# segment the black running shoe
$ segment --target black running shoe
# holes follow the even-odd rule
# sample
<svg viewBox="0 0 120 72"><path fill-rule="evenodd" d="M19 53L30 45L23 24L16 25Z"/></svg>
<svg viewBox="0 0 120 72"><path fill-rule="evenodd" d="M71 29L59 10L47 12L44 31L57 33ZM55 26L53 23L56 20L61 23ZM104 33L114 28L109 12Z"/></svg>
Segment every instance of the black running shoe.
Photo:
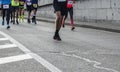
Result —
<svg viewBox="0 0 120 72"><path fill-rule="evenodd" d="M53 37L54 41L55 40L57 39L57 35L55 34Z"/></svg>
<svg viewBox="0 0 120 72"><path fill-rule="evenodd" d="M15 24L15 21L13 19L13 24Z"/></svg>
<svg viewBox="0 0 120 72"><path fill-rule="evenodd" d="M35 17L33 15L32 19L32 23L36 22L35 21Z"/></svg>
<svg viewBox="0 0 120 72"><path fill-rule="evenodd" d="M59 35L60 34L55 34L53 38L54 40L61 41L61 39Z"/></svg>
<svg viewBox="0 0 120 72"><path fill-rule="evenodd" d="M35 20L35 24L37 24L36 19Z"/></svg>
<svg viewBox="0 0 120 72"><path fill-rule="evenodd" d="M30 19L28 19L28 23L31 23Z"/></svg>
<svg viewBox="0 0 120 72"><path fill-rule="evenodd" d="M19 24L18 20L16 20L16 23Z"/></svg>
<svg viewBox="0 0 120 72"><path fill-rule="evenodd" d="M33 23L37 24L35 16L33 16L32 19L32 23Z"/></svg>
<svg viewBox="0 0 120 72"><path fill-rule="evenodd" d="M7 26L7 29L10 29L10 26Z"/></svg>
<svg viewBox="0 0 120 72"><path fill-rule="evenodd" d="M72 27L71 30L73 31L75 28L76 27Z"/></svg>
<svg viewBox="0 0 120 72"><path fill-rule="evenodd" d="M61 41L61 39L58 33L57 38L58 39L56 40Z"/></svg>

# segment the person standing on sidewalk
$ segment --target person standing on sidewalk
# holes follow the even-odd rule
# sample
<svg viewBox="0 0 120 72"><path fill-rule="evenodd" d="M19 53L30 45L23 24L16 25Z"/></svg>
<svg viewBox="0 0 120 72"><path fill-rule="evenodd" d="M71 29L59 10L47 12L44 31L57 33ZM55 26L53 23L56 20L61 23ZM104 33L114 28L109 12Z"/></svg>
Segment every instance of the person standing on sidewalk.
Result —
<svg viewBox="0 0 120 72"><path fill-rule="evenodd" d="M63 17L66 13L67 12L66 5L67 1L65 0L53 0L53 6L55 11L56 17L56 21L55 22L56 26L56 30L54 35L53 38L55 40L61 41L61 39L59 35L59 33L62 23Z"/></svg>
<svg viewBox="0 0 120 72"><path fill-rule="evenodd" d="M16 23L19 24L18 20L19 10L19 0L11 0L12 12L12 17L13 15L12 19L13 18L12 22L13 20L13 24L15 24L15 17L16 19Z"/></svg>
<svg viewBox="0 0 120 72"><path fill-rule="evenodd" d="M65 24L66 17L67 18L69 12L70 17L71 25L70 23L71 27L71 30L74 30L75 29L74 25L73 12L73 5L75 2L75 0L67 0L67 11L68 11L64 17L62 23L62 27L65 27L64 23Z"/></svg>
<svg viewBox="0 0 120 72"><path fill-rule="evenodd" d="M32 10L33 12L32 23L38 24L36 22L36 16L38 5L38 0L32 0L32 4L33 10Z"/></svg>
<svg viewBox="0 0 120 72"><path fill-rule="evenodd" d="M32 6L32 0L26 0L26 5L28 13L28 18L27 22L30 23L31 23L30 16L31 16Z"/></svg>
<svg viewBox="0 0 120 72"><path fill-rule="evenodd" d="M7 29L11 28L10 27L9 23L10 19L10 8L11 0L2 0L2 25L4 25L5 19L4 19L6 15L7 26Z"/></svg>

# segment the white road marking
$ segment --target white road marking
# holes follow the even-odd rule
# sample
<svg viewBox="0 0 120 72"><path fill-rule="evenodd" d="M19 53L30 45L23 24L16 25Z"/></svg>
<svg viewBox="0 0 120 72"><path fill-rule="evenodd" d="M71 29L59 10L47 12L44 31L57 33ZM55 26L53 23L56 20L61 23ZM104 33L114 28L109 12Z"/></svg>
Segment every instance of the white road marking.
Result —
<svg viewBox="0 0 120 72"><path fill-rule="evenodd" d="M21 50L27 54L28 54L33 57L33 58L45 67L52 72L63 72L61 70L56 67L46 60L40 56L32 52L20 43L8 35L0 31L0 35L1 34L7 38L12 42L18 46Z"/></svg>
<svg viewBox="0 0 120 72"><path fill-rule="evenodd" d="M0 64L4 64L14 62L24 60L28 59L32 59L32 57L28 54L24 54L26 55L21 55L8 57L0 58Z"/></svg>
<svg viewBox="0 0 120 72"><path fill-rule="evenodd" d="M12 48L17 47L17 45L13 44L7 44L5 45L0 45L0 49Z"/></svg>
<svg viewBox="0 0 120 72"><path fill-rule="evenodd" d="M9 39L8 38L0 38L0 41L4 41Z"/></svg>
<svg viewBox="0 0 120 72"><path fill-rule="evenodd" d="M74 54L70 55L71 54L61 53L65 56L67 56L77 58L85 61L90 63L94 63L93 67L100 69L101 69L114 72L120 72L114 69L104 67L100 66L102 64L99 62L95 61L85 58L78 56Z"/></svg>

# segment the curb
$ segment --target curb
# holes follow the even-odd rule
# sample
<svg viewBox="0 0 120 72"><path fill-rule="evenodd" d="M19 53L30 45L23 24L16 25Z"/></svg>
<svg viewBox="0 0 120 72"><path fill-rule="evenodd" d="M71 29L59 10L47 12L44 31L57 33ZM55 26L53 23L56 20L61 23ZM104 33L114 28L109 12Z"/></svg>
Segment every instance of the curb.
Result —
<svg viewBox="0 0 120 72"><path fill-rule="evenodd" d="M78 23L75 23L75 26L78 27L87 28L99 30L107 31L111 32L120 33L120 30L116 29L109 28L96 26L91 25L87 25ZM42 19L39 18L36 20L46 22L54 23L54 20L46 19L44 19L40 18ZM66 25L69 25L68 21L67 23L66 21Z"/></svg>

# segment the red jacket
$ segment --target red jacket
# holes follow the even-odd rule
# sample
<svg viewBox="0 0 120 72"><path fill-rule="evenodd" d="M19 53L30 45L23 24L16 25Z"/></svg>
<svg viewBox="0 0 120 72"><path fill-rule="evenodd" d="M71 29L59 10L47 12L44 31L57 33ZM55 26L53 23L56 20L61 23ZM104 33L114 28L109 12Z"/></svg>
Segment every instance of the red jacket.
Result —
<svg viewBox="0 0 120 72"><path fill-rule="evenodd" d="M67 0L67 8L72 8L73 6L73 2L74 4L75 0Z"/></svg>

